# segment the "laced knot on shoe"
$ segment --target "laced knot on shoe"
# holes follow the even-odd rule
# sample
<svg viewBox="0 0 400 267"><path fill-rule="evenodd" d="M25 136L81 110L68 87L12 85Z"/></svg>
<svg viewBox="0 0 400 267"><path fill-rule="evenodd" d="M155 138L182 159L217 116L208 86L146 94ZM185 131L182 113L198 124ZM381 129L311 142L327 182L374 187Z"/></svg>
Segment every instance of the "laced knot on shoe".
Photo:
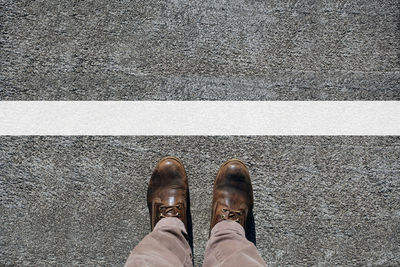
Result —
<svg viewBox="0 0 400 267"><path fill-rule="evenodd" d="M171 217L181 217L182 213L183 205L182 203L177 203L179 204L169 206L167 205L163 205L159 206L160 217L162 218Z"/></svg>
<svg viewBox="0 0 400 267"><path fill-rule="evenodd" d="M221 217L222 220L232 220L236 222L241 223L240 217L242 216L243 212L239 210L233 210L225 208L222 208L221 211L222 212Z"/></svg>

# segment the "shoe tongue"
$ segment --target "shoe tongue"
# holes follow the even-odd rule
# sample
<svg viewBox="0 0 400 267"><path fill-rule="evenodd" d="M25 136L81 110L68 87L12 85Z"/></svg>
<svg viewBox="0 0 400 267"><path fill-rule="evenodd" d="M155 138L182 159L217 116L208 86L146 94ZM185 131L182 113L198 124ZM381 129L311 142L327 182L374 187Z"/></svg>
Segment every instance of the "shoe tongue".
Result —
<svg viewBox="0 0 400 267"><path fill-rule="evenodd" d="M173 216L176 215L177 212L175 208L171 208L166 214L167 215Z"/></svg>
<svg viewBox="0 0 400 267"><path fill-rule="evenodd" d="M160 195L160 199L164 206L165 205L172 206L177 204L178 202L182 202L183 198L183 194L181 191L173 189L170 189L170 190L162 192L158 195Z"/></svg>
<svg viewBox="0 0 400 267"><path fill-rule="evenodd" d="M168 197L166 201L166 204L167 202L169 206L172 206L176 204L176 197L174 196L172 197Z"/></svg>
<svg viewBox="0 0 400 267"><path fill-rule="evenodd" d="M229 192L222 190L220 192L220 202L221 204L226 206L229 209L237 210L239 209L243 209L247 206L247 202L245 197L239 192Z"/></svg>

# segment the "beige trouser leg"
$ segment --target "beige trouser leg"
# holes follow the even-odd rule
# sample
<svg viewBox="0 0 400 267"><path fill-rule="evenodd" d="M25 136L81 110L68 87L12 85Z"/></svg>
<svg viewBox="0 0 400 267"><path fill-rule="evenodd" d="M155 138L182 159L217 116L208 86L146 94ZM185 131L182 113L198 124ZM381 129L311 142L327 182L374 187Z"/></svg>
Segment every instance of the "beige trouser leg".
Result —
<svg viewBox="0 0 400 267"><path fill-rule="evenodd" d="M125 265L130 267L137 266L171 267L180 266L192 266L192 256L191 249L187 240L187 233L183 222L176 218L172 217L162 219L158 222L152 232L145 237L133 250L127 260Z"/></svg>
<svg viewBox="0 0 400 267"><path fill-rule="evenodd" d="M224 220L216 224L211 231L211 235L206 248L203 267L228 266L231 267L238 266L242 267L259 266L266 266L266 264L258 252L254 244L247 240L245 236L245 232L242 226L236 222L228 220Z"/></svg>

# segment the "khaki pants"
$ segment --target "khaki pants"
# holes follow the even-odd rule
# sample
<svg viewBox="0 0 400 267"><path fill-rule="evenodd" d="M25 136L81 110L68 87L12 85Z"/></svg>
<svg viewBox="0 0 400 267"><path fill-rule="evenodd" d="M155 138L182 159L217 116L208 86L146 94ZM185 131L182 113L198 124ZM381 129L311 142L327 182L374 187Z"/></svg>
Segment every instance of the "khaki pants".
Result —
<svg viewBox="0 0 400 267"><path fill-rule="evenodd" d="M192 258L191 249L187 240L187 234L183 223L178 218L164 218L158 222L153 231L144 238L132 251L125 265L126 266L167 266L171 267L182 266L192 266ZM256 266L267 266L252 243L245 238L245 233L243 227L239 224L233 221L225 220L215 225L211 231L211 235L206 248L203 266L228 266L232 267L237 266L243 267Z"/></svg>

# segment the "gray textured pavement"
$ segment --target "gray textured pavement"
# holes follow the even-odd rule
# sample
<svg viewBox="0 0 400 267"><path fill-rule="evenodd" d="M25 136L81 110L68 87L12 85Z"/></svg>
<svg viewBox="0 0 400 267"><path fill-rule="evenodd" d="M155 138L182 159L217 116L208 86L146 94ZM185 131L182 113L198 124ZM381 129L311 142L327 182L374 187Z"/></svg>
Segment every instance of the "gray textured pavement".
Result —
<svg viewBox="0 0 400 267"><path fill-rule="evenodd" d="M249 167L255 194L255 216L258 249L266 262L272 265L317 265L321 266L344 265L400 265L400 137L228 137L0 137L0 153L1 241L0 260L2 264L32 265L62 265L119 266L123 264L132 248L149 232L150 228L145 198L148 180L158 159L166 155L175 155L183 160L188 173L194 226L194 253L196 266L200 266L208 234L212 184L219 166L227 159L234 157L242 159Z"/></svg>
<svg viewBox="0 0 400 267"><path fill-rule="evenodd" d="M208 234L212 184L219 166L227 159L234 157L242 159L249 167L255 192L255 216L258 248L265 261L273 266L292 265L400 265L400 137L160 137L2 137L0 144L0 265L120 266L124 263L130 251L148 232L150 227L145 198L148 179L157 160L166 155L176 155L184 161L189 176L194 224L194 253L196 266L200 266ZM400 100L400 7L397 0L319 1L211 1L113 1L22 1L0 0L0 100Z"/></svg>
<svg viewBox="0 0 400 267"><path fill-rule="evenodd" d="M0 99L5 100L355 100L400 100L400 33L399 29L400 7L397 0L319 1L246 1L216 1L212 0L190 1L117 1L113 0L89 1L25 1L1 0Z"/></svg>

